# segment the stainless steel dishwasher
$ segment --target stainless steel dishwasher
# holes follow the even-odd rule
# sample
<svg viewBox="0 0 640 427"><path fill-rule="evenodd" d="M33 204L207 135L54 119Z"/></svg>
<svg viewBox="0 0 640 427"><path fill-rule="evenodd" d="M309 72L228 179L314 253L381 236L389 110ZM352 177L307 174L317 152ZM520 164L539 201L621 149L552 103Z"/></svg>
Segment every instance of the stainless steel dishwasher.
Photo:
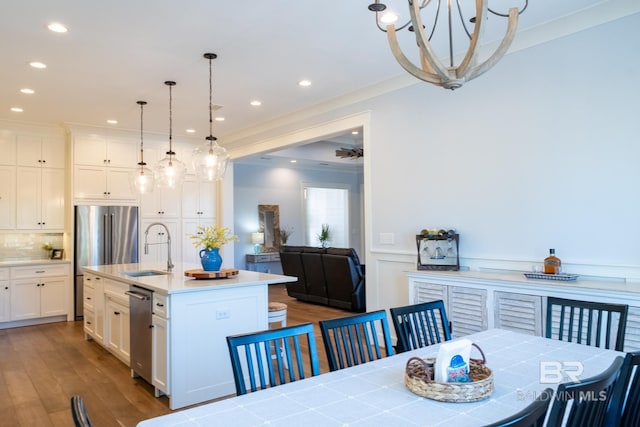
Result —
<svg viewBox="0 0 640 427"><path fill-rule="evenodd" d="M152 318L153 292L144 288L132 285L126 293L129 297L130 307L130 363L132 372L132 376L140 376L151 384L152 380Z"/></svg>

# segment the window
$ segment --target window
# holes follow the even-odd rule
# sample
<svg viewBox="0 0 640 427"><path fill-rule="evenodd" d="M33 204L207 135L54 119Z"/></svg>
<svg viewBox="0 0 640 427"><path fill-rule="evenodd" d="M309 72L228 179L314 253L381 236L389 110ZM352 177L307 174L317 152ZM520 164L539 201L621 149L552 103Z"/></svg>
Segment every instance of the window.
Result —
<svg viewBox="0 0 640 427"><path fill-rule="evenodd" d="M348 208L349 192L347 188L332 187L317 187L303 184L303 200L305 220L305 239L306 245L313 246L320 246L321 244L318 238L323 224L328 224L330 235L328 245L335 247L349 247L349 210Z"/></svg>

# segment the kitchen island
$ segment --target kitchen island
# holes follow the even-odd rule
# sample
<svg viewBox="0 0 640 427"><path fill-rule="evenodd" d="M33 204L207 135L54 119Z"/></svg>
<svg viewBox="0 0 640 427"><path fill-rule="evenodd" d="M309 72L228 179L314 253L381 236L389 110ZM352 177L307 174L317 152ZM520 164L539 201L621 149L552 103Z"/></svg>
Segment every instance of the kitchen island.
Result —
<svg viewBox="0 0 640 427"><path fill-rule="evenodd" d="M85 299L84 308L86 337L95 340L129 365L129 297L125 294L133 285L153 292L152 351L152 381L157 395L166 394L169 398L171 410L233 394L235 389L225 336L268 329L268 285L296 281L293 277L240 270L238 275L228 279L198 280L185 276L185 271L200 268L196 264L177 263L170 274L166 272L166 264L151 263L85 266Z"/></svg>

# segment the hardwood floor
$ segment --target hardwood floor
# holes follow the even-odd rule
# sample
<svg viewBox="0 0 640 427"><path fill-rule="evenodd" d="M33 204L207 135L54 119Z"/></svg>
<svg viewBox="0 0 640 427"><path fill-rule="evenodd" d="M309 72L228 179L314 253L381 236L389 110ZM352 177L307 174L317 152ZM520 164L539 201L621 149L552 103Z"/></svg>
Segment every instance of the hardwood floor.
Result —
<svg viewBox="0 0 640 427"><path fill-rule="evenodd" d="M82 321L76 321L0 330L0 426L40 427L53 426L67 427L73 425L70 410L70 397L75 394L83 396L93 424L97 427L122 426L134 426L142 420L170 413L167 397L155 398L152 387L142 380L131 378L129 368L96 343L84 340ZM301 302L287 296L285 285L270 285L269 290L269 301L285 302L288 306L287 325L314 322L321 372L329 372L318 324L319 320L355 314L347 311Z"/></svg>

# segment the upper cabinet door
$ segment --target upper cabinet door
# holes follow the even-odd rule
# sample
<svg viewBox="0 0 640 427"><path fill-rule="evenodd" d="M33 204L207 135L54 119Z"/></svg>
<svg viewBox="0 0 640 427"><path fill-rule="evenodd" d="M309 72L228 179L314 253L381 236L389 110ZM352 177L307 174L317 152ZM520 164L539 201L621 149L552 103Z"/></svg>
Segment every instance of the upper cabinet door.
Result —
<svg viewBox="0 0 640 427"><path fill-rule="evenodd" d="M45 137L34 135L18 135L16 148L17 154L17 166L43 167L58 168L64 168L65 150L63 138Z"/></svg>
<svg viewBox="0 0 640 427"><path fill-rule="evenodd" d="M108 166L115 167L135 168L138 166L139 148L135 140L128 138L119 138L109 137L107 140L106 150L108 163Z"/></svg>
<svg viewBox="0 0 640 427"><path fill-rule="evenodd" d="M0 132L0 152L3 154L0 157L0 164L14 166L16 163L16 137L14 133L8 132Z"/></svg>
<svg viewBox="0 0 640 427"><path fill-rule="evenodd" d="M77 164L101 166L107 165L106 144L106 137L101 135L92 134L80 136L74 138L74 163Z"/></svg>

